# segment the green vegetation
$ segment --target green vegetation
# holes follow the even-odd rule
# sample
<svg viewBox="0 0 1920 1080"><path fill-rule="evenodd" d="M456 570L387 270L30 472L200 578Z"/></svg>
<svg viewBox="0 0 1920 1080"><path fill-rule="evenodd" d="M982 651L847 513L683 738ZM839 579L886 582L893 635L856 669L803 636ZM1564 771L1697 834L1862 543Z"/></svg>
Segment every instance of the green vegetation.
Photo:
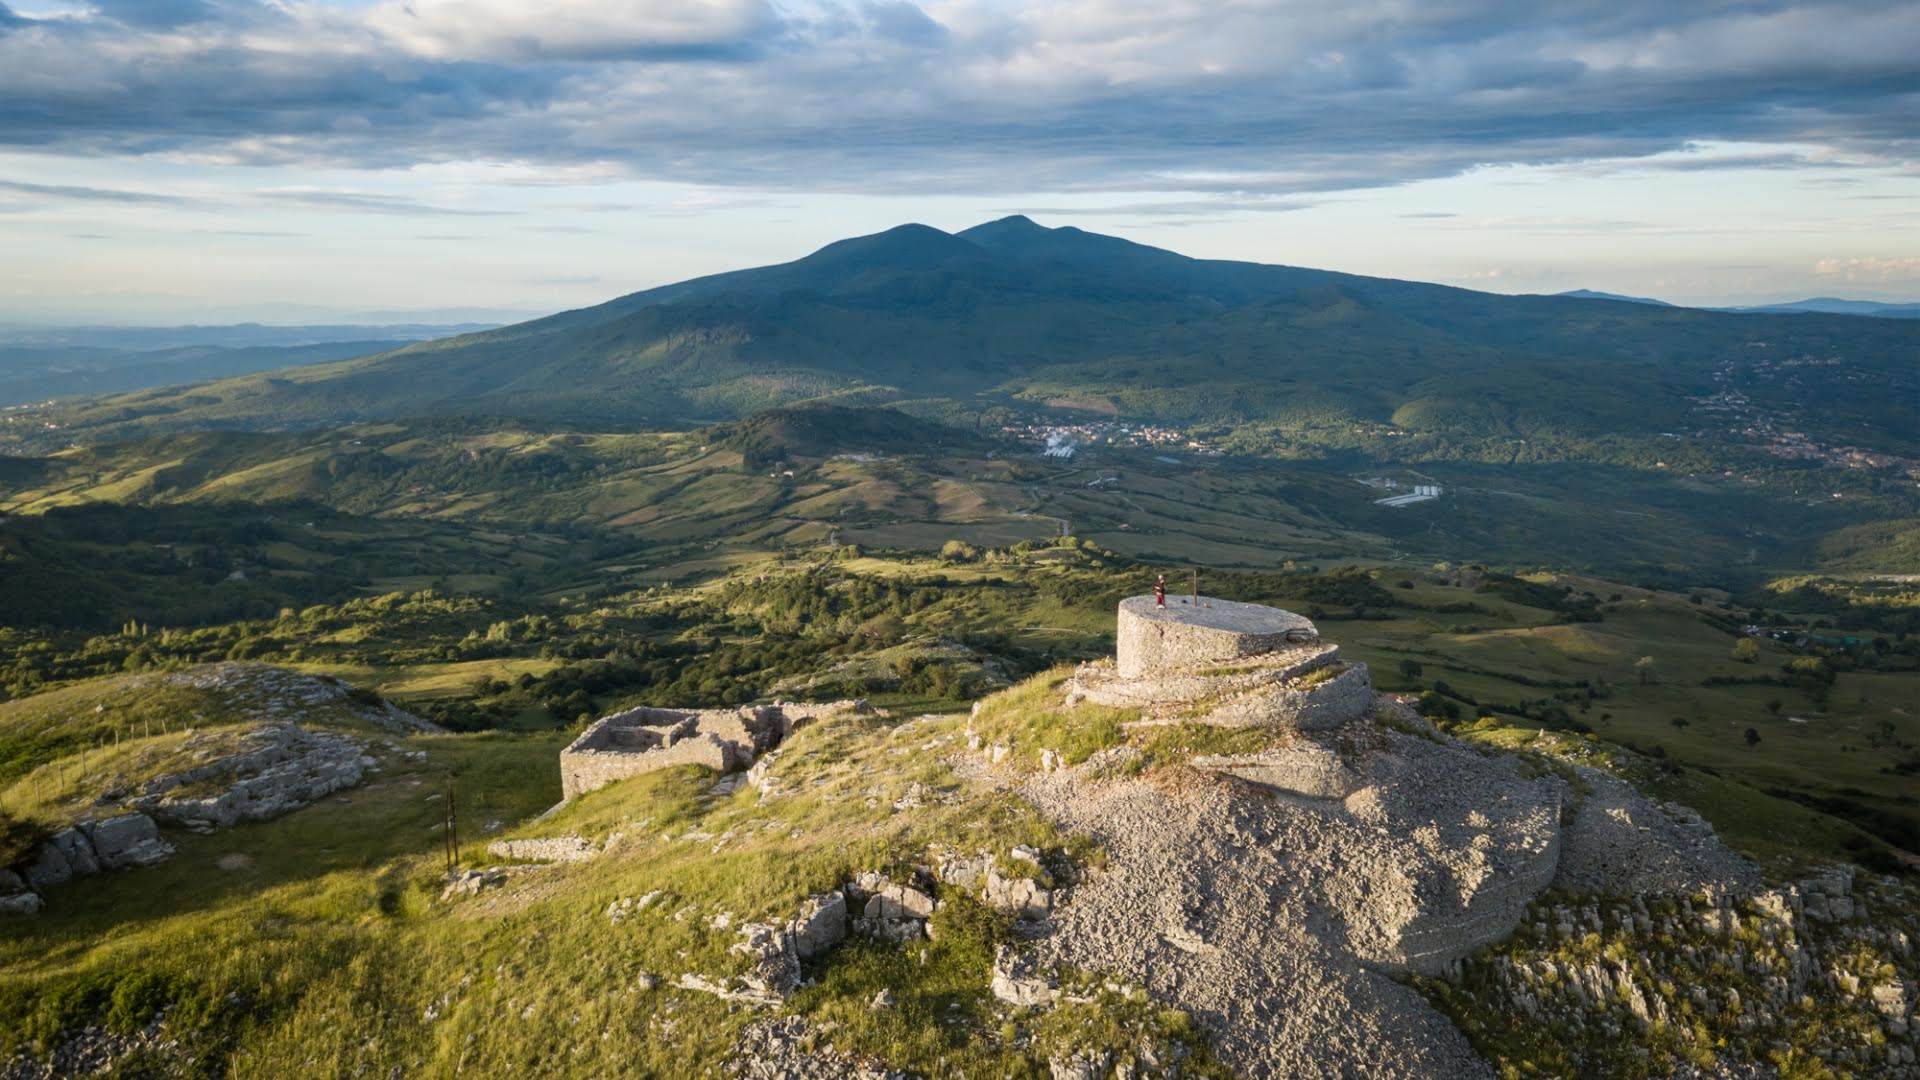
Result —
<svg viewBox="0 0 1920 1080"><path fill-rule="evenodd" d="M1264 750L1273 732L1134 722L1137 713L1062 699L1071 665L1111 653L1113 605L1154 580L1298 610L1440 728L1563 773L1589 763L1697 810L1774 875L1843 857L1903 873L1920 837L1920 591L1916 590L1912 347L1917 324L1819 316L1779 319L1481 294L1283 268L1207 263L1015 219L953 237L913 228L834 246L799 263L690 283L515 327L353 360L7 414L0 480L0 856L9 864L110 795L231 740L275 710L178 676L213 661L249 661L342 680L354 693L299 719L367 734L381 770L369 783L271 822L178 837L173 861L48 890L47 911L0 937L0 1052L48 1047L88 1023L131 1032L164 1010L185 1056L123 1061L127 1074L593 1074L610 1060L639 1075L716 1071L750 1014L666 981L739 973L738 923L789 918L801 900L867 869L903 877L934 848L1044 851L1052 874L1102 858L1010 794L965 785L945 757L972 737L1023 770L1110 755L1119 770L1173 770L1193 755ZM989 962L1012 928L948 888L932 941L899 948L857 941L812 964L790 1007L842 1049L934 1075L1035 1075L1063 1050L1179 1046L1189 1075L1215 1074L1189 1018L1066 971L1078 1001L1039 1016L1005 1009L987 993ZM612 784L539 819L559 793L556 753L585 720L628 705L721 706L778 698L868 697L900 719L851 718L799 731L767 765L773 796L683 769ZM453 903L439 897L449 780L467 866L491 839L584 835L612 852L585 864L513 868L504 884ZM1471 979L1448 1006L1488 1052L1520 1074L1584 1066L1488 1008ZM453 731L445 736L374 736L356 710L386 698ZM1093 418L1071 460L1038 455L1036 429ZM1381 476L1441 485L1441 497L1408 508L1378 506ZM1149 421L1184 429L1145 440L1117 428ZM1510 956L1578 946L1520 939Z"/></svg>

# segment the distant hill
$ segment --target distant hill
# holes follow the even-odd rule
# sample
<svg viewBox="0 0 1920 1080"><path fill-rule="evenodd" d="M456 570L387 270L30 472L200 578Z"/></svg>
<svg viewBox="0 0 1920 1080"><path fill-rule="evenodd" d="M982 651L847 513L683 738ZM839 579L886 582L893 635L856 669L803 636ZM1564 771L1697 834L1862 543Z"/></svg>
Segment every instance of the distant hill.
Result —
<svg viewBox="0 0 1920 1080"><path fill-rule="evenodd" d="M1504 445L1646 437L1697 422L1693 400L1729 388L1794 409L1802 425L1838 431L1853 442L1900 426L1907 406L1887 390L1914 385L1917 332L1900 322L1811 315L1790 320L1548 296L1511 296L1295 267L1197 259L1107 236L1011 217L952 234L917 224L838 242L793 262L696 279L508 327L409 346L374 356L107 399L63 416L63 437L93 439L203 427L280 428L411 417L484 414L593 427L695 426L811 399L900 404L950 417L1063 408L1186 424L1267 425L1326 433L1381 423L1443 441L1422 453L1500 455ZM1810 387L1745 381L1775 358L1805 354L1840 357L1851 375Z"/></svg>
<svg viewBox="0 0 1920 1080"><path fill-rule="evenodd" d="M414 342L490 328L485 324L427 324L273 326L250 323L220 326L135 327L102 326L56 327L0 327L0 406L73 396L110 394L149 387L206 381L261 371L388 352Z"/></svg>
<svg viewBox="0 0 1920 1080"><path fill-rule="evenodd" d="M1639 297L1586 289L1577 289L1555 294L1560 297L1617 301L1651 305L1663 307L1671 307L1676 306L1664 301L1651 298Z"/></svg>
<svg viewBox="0 0 1920 1080"><path fill-rule="evenodd" d="M1818 297L1797 301L1749 307L1721 309L1736 312L1759 313L1806 313L1839 314L1902 319L1920 319L1920 303L1890 303L1823 297Z"/></svg>
<svg viewBox="0 0 1920 1080"><path fill-rule="evenodd" d="M1755 306L1702 308L1698 309L1737 314L1832 314L1903 319L1920 318L1920 303L1891 303L1823 297ZM1587 289L1576 289L1553 295L1566 298L1616 301L1666 307L1679 306L1658 299L1632 296Z"/></svg>

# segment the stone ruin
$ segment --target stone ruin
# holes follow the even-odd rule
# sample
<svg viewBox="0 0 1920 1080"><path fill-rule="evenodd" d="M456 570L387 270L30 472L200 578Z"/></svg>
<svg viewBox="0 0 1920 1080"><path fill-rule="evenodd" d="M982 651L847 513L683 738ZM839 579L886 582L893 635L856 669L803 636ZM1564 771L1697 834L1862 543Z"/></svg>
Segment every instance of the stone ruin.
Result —
<svg viewBox="0 0 1920 1080"><path fill-rule="evenodd" d="M609 715L593 723L560 753L563 798L569 800L613 782L674 766L697 765L722 774L745 768L800 727L814 721L847 714L870 715L878 711L862 699L821 704L779 702L728 709L694 710L640 707Z"/></svg>
<svg viewBox="0 0 1920 1080"><path fill-rule="evenodd" d="M1141 710L1145 723L1199 722L1223 726L1284 725L1299 730L1329 730L1373 712L1373 692L1366 664L1342 660L1338 646L1322 641L1313 623L1300 615L1273 607L1204 596L1169 596L1163 608L1148 594L1123 599L1118 608L1116 659L1082 665L1069 686L1070 699Z"/></svg>

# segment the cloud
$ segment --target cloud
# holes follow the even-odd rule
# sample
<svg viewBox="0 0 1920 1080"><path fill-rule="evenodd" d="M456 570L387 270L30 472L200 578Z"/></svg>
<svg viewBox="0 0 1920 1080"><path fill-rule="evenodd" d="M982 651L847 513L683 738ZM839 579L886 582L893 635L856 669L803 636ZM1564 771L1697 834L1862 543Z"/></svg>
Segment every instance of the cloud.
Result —
<svg viewBox="0 0 1920 1080"><path fill-rule="evenodd" d="M52 185L5 180L0 180L0 191L66 201L161 205L181 205L194 201L185 197L151 192L66 185Z"/></svg>
<svg viewBox="0 0 1920 1080"><path fill-rule="evenodd" d="M1299 199L1243 198L1205 198L1185 200L1141 201L1107 206L1085 207L1026 207L1001 211L1007 214L1016 213L1051 217L1072 216L1104 217L1117 216L1133 216L1176 219L1185 218L1209 218L1241 213L1270 213L1296 211L1312 207L1316 203Z"/></svg>
<svg viewBox="0 0 1920 1080"><path fill-rule="evenodd" d="M278 189L256 192L255 198L278 202L294 203L325 209L335 209L368 213L416 216L444 215L449 216L514 216L520 212L482 208L461 208L436 205L405 197L352 191L293 189Z"/></svg>
<svg viewBox="0 0 1920 1080"><path fill-rule="evenodd" d="M1330 9L1282 0L1039 0L1011 5L992 0L836 0L775 6L768 0L396 0L342 7L295 0L101 0L99 17L27 20L0 5L0 143L77 156L167 154L202 161L391 168L458 162L511 163L573 175L764 189L908 194L1070 192L1266 199L1397 184L1502 163L1596 163L1592 169L1792 169L1849 162L1920 168L1920 24L1907 5L1876 0L1756 0L1690 5L1651 0L1451 0L1446 5L1360 0ZM1703 143L1741 144L1739 153L1690 152ZM1200 207L1139 210L1191 217Z"/></svg>
<svg viewBox="0 0 1920 1080"><path fill-rule="evenodd" d="M518 0L403 0L382 4L367 17L368 25L406 51L438 59L537 61L654 58L716 58L738 53L778 28L780 21L764 0L548 0L536 4Z"/></svg>
<svg viewBox="0 0 1920 1080"><path fill-rule="evenodd" d="M1879 257L1822 258L1814 266L1814 273L1822 277L1832 278L1852 283L1888 283L1920 281L1920 257L1885 258Z"/></svg>
<svg viewBox="0 0 1920 1080"><path fill-rule="evenodd" d="M131 26L145 28L169 28L216 18L218 9L207 0L91 0L91 6L99 15Z"/></svg>

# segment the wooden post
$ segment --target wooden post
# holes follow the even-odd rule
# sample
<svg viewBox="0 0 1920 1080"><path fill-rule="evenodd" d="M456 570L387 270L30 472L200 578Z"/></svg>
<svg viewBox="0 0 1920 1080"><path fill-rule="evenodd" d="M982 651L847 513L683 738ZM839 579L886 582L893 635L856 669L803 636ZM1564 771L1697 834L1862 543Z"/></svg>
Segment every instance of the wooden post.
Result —
<svg viewBox="0 0 1920 1080"><path fill-rule="evenodd" d="M457 813L455 807L455 790L453 777L450 772L447 779L445 806L445 840L447 869L449 874L455 870L458 858L457 821Z"/></svg>

